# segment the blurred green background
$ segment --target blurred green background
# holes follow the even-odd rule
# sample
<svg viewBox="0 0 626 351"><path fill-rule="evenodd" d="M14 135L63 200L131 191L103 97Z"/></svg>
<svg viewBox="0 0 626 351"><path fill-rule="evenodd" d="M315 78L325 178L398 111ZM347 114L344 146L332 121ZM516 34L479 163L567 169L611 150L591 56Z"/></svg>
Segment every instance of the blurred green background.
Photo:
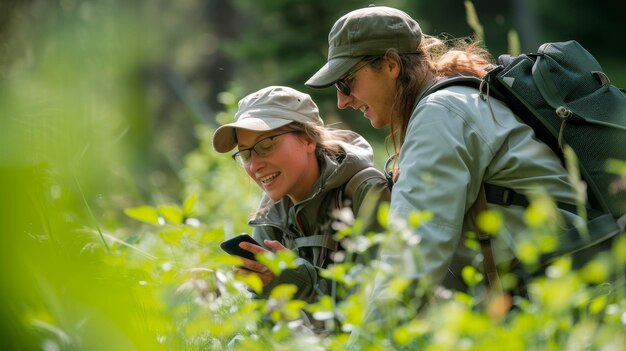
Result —
<svg viewBox="0 0 626 351"><path fill-rule="evenodd" d="M140 266L162 266L176 250L156 252L155 246L132 249L142 257L131 266L119 252L118 238L128 245L145 243L141 228L123 213L126 208L144 205L180 204L192 194L198 195L195 217L209 229L225 235L246 230L245 221L258 202L259 191L225 155L216 155L210 149L210 135L217 124L230 120L238 98L267 85L288 85L314 96L326 121L359 131L375 144L379 165L386 157L383 131L374 131L358 112L337 110L334 89L311 90L302 83L325 62L328 32L337 17L371 2L358 1L234 0L132 0L3 0L0 5L0 246L2 299L0 339L7 350L60 349L93 350L158 349L165 344L154 337L154 324L168 325L145 316L156 309L162 296L142 291L151 269ZM578 0L528 1L475 0L474 5L485 32L485 42L494 56L508 52L510 30L519 34L522 52L534 51L541 42L577 39L597 58L615 85L626 87L625 44L619 25L625 14L624 1L598 2ZM471 36L463 0L417 1L376 1L405 11L417 19L425 33Z"/></svg>

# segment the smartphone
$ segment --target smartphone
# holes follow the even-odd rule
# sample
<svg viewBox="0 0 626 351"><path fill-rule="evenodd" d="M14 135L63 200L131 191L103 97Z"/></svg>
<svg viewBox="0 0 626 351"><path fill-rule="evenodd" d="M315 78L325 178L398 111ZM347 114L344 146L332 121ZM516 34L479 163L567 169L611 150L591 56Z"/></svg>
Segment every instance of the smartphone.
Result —
<svg viewBox="0 0 626 351"><path fill-rule="evenodd" d="M262 246L257 242L248 234L242 233L221 243L220 246L224 251L230 254L250 259L255 260L254 254L239 247L239 243L244 242L248 242L260 246Z"/></svg>

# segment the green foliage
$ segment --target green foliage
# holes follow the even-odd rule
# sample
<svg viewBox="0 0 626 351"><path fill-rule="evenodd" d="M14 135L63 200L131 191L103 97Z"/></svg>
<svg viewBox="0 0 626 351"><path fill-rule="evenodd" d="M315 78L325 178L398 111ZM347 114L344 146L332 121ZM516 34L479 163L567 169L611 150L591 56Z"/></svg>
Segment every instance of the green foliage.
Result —
<svg viewBox="0 0 626 351"><path fill-rule="evenodd" d="M216 8L232 2L95 1L3 2L0 13L3 20L0 95L0 281L3 287L0 314L2 342L5 349L86 350L436 350L446 349L523 350L599 349L624 350L625 285L606 283L612 275L625 276L626 237L620 236L610 252L575 270L567 257L550 263L546 275L529 284L529 296L489 296L478 266L465 268L462 276L473 289L467 294L428 288L428 281L415 283L404 274L412 267L370 257L370 249L380 247L420 264L419 240L412 230L433 218L429 211L411 213L409 228L390 228L382 233L361 233L358 221L337 236L347 249L346 260L320 271L322 276L335 278L339 299L324 297L315 303L293 300L294 286L278 286L266 301L253 297L262 291L262 282L255 275L239 276L231 268L241 260L223 253L218 245L223 239L249 229L247 221L259 202L260 190L228 156L213 152L211 142L213 114L222 122L231 120L241 94L272 82L297 86L324 60L327 32L337 15L365 4L354 2L236 2L248 22L236 22L245 33L228 43L202 14L220 17ZM522 263L536 269L541 255L554 247L553 202L539 195L524 216L532 231L517 248ZM202 65L227 51L232 53L233 67L221 63L230 74L234 65L243 69L234 84ZM289 251L258 257L276 273L294 266L295 254ZM494 234L502 226L497 213L487 213L483 225ZM613 160L609 170L621 176L615 189L624 188L624 160ZM223 112L211 114L203 101L225 89L218 99ZM383 207L376 216L381 223L388 224L388 207ZM326 333L315 334L306 321L311 320ZM404 1L388 1L389 6L418 6ZM322 92L333 99L326 111L334 111L334 91ZM353 253L366 257L361 263L350 260ZM503 284L516 278L505 274ZM223 15L222 26L232 19Z"/></svg>

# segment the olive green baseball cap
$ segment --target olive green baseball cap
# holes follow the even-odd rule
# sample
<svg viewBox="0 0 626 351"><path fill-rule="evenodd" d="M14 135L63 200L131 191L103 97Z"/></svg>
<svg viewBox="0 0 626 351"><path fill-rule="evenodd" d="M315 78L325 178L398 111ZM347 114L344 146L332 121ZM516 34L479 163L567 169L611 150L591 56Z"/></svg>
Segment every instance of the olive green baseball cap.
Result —
<svg viewBox="0 0 626 351"><path fill-rule="evenodd" d="M422 36L422 32L419 24L403 11L390 7L369 5L369 7L358 9L343 16L337 20L330 31L328 39L329 45L328 62L307 81L305 85L312 88L324 88L333 84L344 75L365 56L384 55L388 49L395 48L401 54L417 52Z"/></svg>
<svg viewBox="0 0 626 351"><path fill-rule="evenodd" d="M234 115L235 122L220 126L214 133L212 143L216 152L225 153L237 147L236 128L254 131L268 131L276 129L294 122L299 122L304 124L325 125L319 114L319 109L309 95L285 86L269 86L248 95L239 101L238 110Z"/></svg>

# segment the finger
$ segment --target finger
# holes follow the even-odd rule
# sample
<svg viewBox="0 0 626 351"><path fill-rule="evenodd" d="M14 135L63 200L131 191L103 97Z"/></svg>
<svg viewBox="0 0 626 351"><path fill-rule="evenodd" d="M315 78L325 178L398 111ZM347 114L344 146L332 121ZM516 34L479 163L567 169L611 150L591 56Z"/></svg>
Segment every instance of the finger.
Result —
<svg viewBox="0 0 626 351"><path fill-rule="evenodd" d="M257 261L244 258L242 258L243 264L243 268L247 269L256 273L262 274L268 272L269 272L269 268L263 264Z"/></svg>
<svg viewBox="0 0 626 351"><path fill-rule="evenodd" d="M264 244L269 248L274 251L277 251L286 250L288 249L279 242L280 241L274 240L264 240Z"/></svg>
<svg viewBox="0 0 626 351"><path fill-rule="evenodd" d="M241 242L240 244L239 242L239 247L254 254L266 252L267 250L257 245L251 243L245 242Z"/></svg>

